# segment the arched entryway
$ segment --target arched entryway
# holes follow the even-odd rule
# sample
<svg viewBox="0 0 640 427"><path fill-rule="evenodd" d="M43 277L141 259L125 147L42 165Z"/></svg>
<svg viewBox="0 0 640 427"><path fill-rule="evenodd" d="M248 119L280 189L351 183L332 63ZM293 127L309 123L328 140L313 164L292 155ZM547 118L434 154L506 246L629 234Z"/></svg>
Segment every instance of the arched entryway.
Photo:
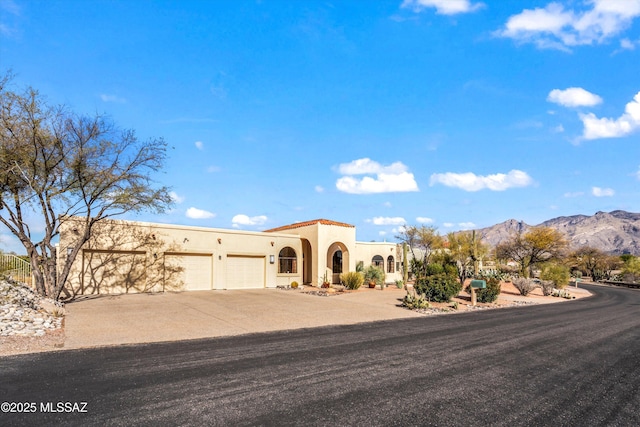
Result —
<svg viewBox="0 0 640 427"><path fill-rule="evenodd" d="M331 270L331 282L335 284L340 284L340 274L348 271L349 261L349 252L346 246L341 242L334 242L328 249L327 254L326 269Z"/></svg>
<svg viewBox="0 0 640 427"><path fill-rule="evenodd" d="M304 284L309 284L313 283L312 259L313 260L311 243L307 239L303 238L301 239L302 247L302 275Z"/></svg>

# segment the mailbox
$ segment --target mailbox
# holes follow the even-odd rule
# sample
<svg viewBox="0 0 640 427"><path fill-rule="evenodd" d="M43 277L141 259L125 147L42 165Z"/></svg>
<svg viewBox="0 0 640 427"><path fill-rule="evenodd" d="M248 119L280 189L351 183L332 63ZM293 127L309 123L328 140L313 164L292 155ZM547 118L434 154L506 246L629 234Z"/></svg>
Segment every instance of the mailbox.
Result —
<svg viewBox="0 0 640 427"><path fill-rule="evenodd" d="M484 280L472 280L470 284L471 289L472 288L479 289L485 289L486 287L486 281Z"/></svg>

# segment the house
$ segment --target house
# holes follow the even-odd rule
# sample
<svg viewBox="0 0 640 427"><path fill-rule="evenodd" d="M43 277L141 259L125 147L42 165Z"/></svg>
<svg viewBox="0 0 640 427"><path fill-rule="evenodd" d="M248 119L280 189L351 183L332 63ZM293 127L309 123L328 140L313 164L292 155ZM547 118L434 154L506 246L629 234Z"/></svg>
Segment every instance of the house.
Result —
<svg viewBox="0 0 640 427"><path fill-rule="evenodd" d="M91 238L84 246L74 261L66 286L68 291L74 295L114 293L233 289L272 288L289 285L294 282L317 286L326 278L333 283L340 283L340 273L355 270L358 263L367 266L373 264L385 270L387 283L402 279L402 248L399 244L382 242L357 242L355 226L325 219L318 219L288 225L260 232L116 220L106 220L97 224ZM59 263L63 262L69 248L78 236L77 218L63 222L60 235Z"/></svg>

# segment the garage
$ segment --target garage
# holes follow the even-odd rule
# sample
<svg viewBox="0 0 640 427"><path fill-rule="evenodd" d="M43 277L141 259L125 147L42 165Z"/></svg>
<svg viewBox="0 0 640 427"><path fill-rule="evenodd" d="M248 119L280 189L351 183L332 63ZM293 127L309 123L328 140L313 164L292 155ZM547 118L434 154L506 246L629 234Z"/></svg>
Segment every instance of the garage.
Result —
<svg viewBox="0 0 640 427"><path fill-rule="evenodd" d="M211 290L213 285L212 280L213 259L212 254L184 253L165 253L164 258L164 286L166 291L175 290Z"/></svg>
<svg viewBox="0 0 640 427"><path fill-rule="evenodd" d="M266 259L264 256L227 255L225 289L253 289L265 287L265 275Z"/></svg>

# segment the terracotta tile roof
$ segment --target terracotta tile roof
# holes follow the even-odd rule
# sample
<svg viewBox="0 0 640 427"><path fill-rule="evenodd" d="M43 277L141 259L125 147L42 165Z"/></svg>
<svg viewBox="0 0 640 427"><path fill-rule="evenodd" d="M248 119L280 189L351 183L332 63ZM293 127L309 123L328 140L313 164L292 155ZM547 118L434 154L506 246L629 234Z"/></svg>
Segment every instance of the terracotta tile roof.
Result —
<svg viewBox="0 0 640 427"><path fill-rule="evenodd" d="M264 231L267 232L274 232L299 228L314 225L316 224L337 226L354 228L356 226L348 224L334 221L325 219L318 219L314 220L296 223L275 228Z"/></svg>

